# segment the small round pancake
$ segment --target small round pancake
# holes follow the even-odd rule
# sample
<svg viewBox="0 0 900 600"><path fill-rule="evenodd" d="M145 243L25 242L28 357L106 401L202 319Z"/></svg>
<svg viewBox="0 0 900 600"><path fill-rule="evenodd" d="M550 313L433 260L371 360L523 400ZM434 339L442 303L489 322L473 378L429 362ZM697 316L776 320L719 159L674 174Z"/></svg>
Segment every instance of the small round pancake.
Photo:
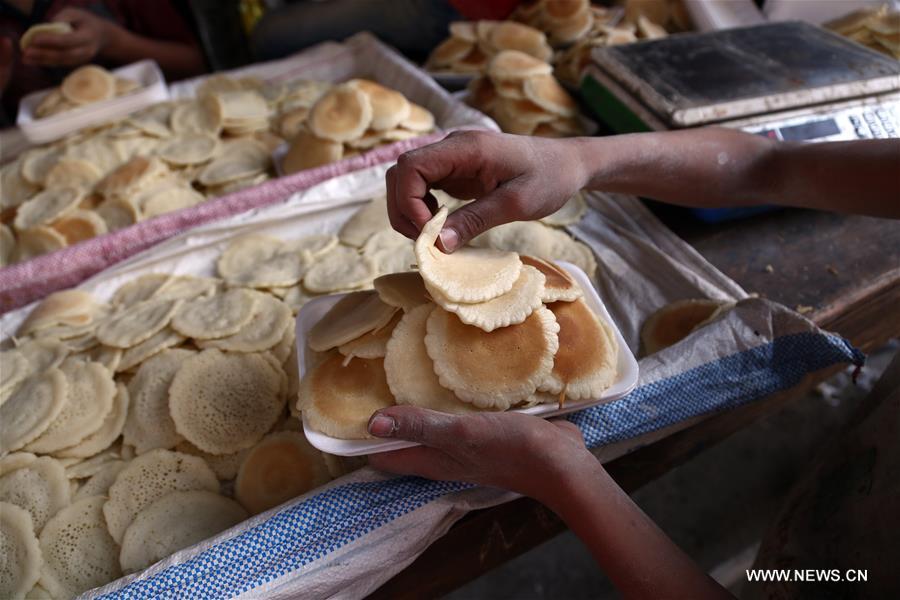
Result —
<svg viewBox="0 0 900 600"><path fill-rule="evenodd" d="M338 349L340 353L346 357L348 361L353 358L363 358L367 359L384 358L386 350L386 345L391 336L393 329L399 321L402 315L402 311L398 311L388 324L378 329L369 332L351 341L341 345Z"/></svg>
<svg viewBox="0 0 900 600"><path fill-rule="evenodd" d="M327 435L343 439L365 439L373 437L367 431L368 420L375 411L393 405L394 400L386 381L382 359L353 359L344 367L341 354L333 354L305 375L301 381L297 405L304 415L311 427Z"/></svg>
<svg viewBox="0 0 900 600"><path fill-rule="evenodd" d="M198 96L195 101L178 105L173 110L170 117L170 124L172 131L176 134L187 134L191 132L198 132L218 136L222 128L222 114L218 102L211 96Z"/></svg>
<svg viewBox="0 0 900 600"><path fill-rule="evenodd" d="M297 252L308 253L313 260L319 258L337 246L339 242L337 236L329 234L313 234L285 242L290 249Z"/></svg>
<svg viewBox="0 0 900 600"><path fill-rule="evenodd" d="M520 274L522 263L515 253L483 248L464 247L451 254L445 254L436 247L435 243L448 216L447 207L442 207L434 217L426 223L415 243L415 252L420 272L427 286L439 290L448 300L467 303L484 302L507 292L512 288Z"/></svg>
<svg viewBox="0 0 900 600"><path fill-rule="evenodd" d="M23 231L18 234L18 243L13 258L13 262L23 262L39 256L51 253L66 247L67 244L64 236L50 227L38 226L33 228Z"/></svg>
<svg viewBox="0 0 900 600"><path fill-rule="evenodd" d="M552 57L552 51L543 32L527 25L513 21L504 21L497 24L490 32L490 43L498 51L510 50L519 51L534 57L542 61L548 62Z"/></svg>
<svg viewBox="0 0 900 600"><path fill-rule="evenodd" d="M203 490L214 492L219 491L219 483L212 471L200 457L160 449L156 449L136 457L118 475L115 482L109 489L109 500L103 507L103 513L111 536L120 544L128 527L139 513L158 499L172 492L190 490Z"/></svg>
<svg viewBox="0 0 900 600"><path fill-rule="evenodd" d="M268 294L260 292L251 292L257 299L253 314L248 322L236 333L232 335L212 340L202 340L197 343L202 348L217 348L224 351L245 352L257 352L269 349L279 343L285 332L293 323L292 314L290 308L282 302Z"/></svg>
<svg viewBox="0 0 900 600"><path fill-rule="evenodd" d="M641 329L641 337L646 355L652 354L677 343L686 337L699 326L710 319L728 303L720 301L705 299L688 299L674 302L663 307L648 317Z"/></svg>
<svg viewBox="0 0 900 600"><path fill-rule="evenodd" d="M344 147L342 143L318 137L310 132L300 131L293 139L289 149L283 160L282 169L285 174L289 174L331 163L341 159L344 153Z"/></svg>
<svg viewBox="0 0 900 600"><path fill-rule="evenodd" d="M521 122L529 124L539 124L549 122L556 118L555 115L546 111L541 107L526 98L517 100L507 99L502 99L498 104L497 110L508 113L513 118Z"/></svg>
<svg viewBox="0 0 900 600"><path fill-rule="evenodd" d="M6 401L9 397L29 375L37 371L32 365L28 358L18 349L12 349L0 353L0 365L2 365L2 369L0 369L0 404Z"/></svg>
<svg viewBox="0 0 900 600"><path fill-rule="evenodd" d="M372 121L373 109L368 96L362 91L353 86L346 84L336 86L320 98L312 108L308 120L309 127L316 136L337 142L346 142L359 137L368 129Z"/></svg>
<svg viewBox="0 0 900 600"><path fill-rule="evenodd" d="M449 390L441 386L435 371L433 362L427 353L425 342L427 320L435 307L429 303L416 307L404 314L387 344L384 365L387 383L398 405L409 404L443 412L457 414L472 412L476 410L474 405L460 400Z"/></svg>
<svg viewBox="0 0 900 600"><path fill-rule="evenodd" d="M58 232L65 238L68 245L73 245L80 242L107 233L107 227L106 222L98 215L94 212L88 210L76 209L64 217L53 224L52 228Z"/></svg>
<svg viewBox="0 0 900 600"><path fill-rule="evenodd" d="M174 553L211 537L247 519L247 512L235 501L215 493L202 490L173 492L155 501L138 514L126 531L121 545L120 562L123 572L130 573L142 570Z"/></svg>
<svg viewBox="0 0 900 600"><path fill-rule="evenodd" d="M49 521L39 538L44 563L41 573L40 582L53 598L73 597L92 588L105 584L121 576L118 560L118 546L107 531L103 513L105 497L95 496L83 499L65 508Z"/></svg>
<svg viewBox="0 0 900 600"><path fill-rule="evenodd" d="M207 135L191 132L192 134L170 138L158 148L157 153L164 160L176 166L184 166L205 163L215 155L219 145L218 138L212 135Z"/></svg>
<svg viewBox="0 0 900 600"><path fill-rule="evenodd" d="M532 76L525 80L522 88L526 97L532 102L550 113L565 117L574 117L578 112L577 103L559 83L553 75L548 73Z"/></svg>
<svg viewBox="0 0 900 600"><path fill-rule="evenodd" d="M379 132L394 129L409 116L411 111L410 104L403 94L367 79L353 79L346 84L358 89L367 95L372 108L371 122L368 127Z"/></svg>
<svg viewBox="0 0 900 600"><path fill-rule="evenodd" d="M17 335L21 337L55 326L62 325L80 326L90 324L94 319L94 315L98 313L98 306L94 298L90 293L75 289L71 289L53 293L46 297L28 316L18 330Z"/></svg>
<svg viewBox="0 0 900 600"><path fill-rule="evenodd" d="M128 385L130 400L130 408L123 429L123 439L125 443L133 446L139 455L155 448L172 449L183 439L177 432L169 410L169 389L176 374L187 359L194 355L192 351L184 349L167 349L147 359L140 367Z"/></svg>
<svg viewBox="0 0 900 600"><path fill-rule="evenodd" d="M52 368L28 378L0 407L0 455L17 450L39 437L62 411L68 400L68 384L65 375L58 368Z"/></svg>
<svg viewBox="0 0 900 600"><path fill-rule="evenodd" d="M387 211L386 197L382 196L374 199L363 205L347 220L341 228L338 235L340 242L351 247L362 248L369 237L380 231L391 227Z"/></svg>
<svg viewBox="0 0 900 600"><path fill-rule="evenodd" d="M518 278L511 289L506 293L481 303L459 303L450 301L443 296L439 290L429 289L429 293L436 304L445 310L456 314L463 323L475 326L487 332L523 322L531 313L542 305L542 301L545 277L540 270L530 266L523 265Z"/></svg>
<svg viewBox="0 0 900 600"><path fill-rule="evenodd" d="M19 206L13 224L17 230L24 231L42 225L47 225L71 212L76 209L84 194L81 189L74 187L64 187L44 190Z"/></svg>
<svg viewBox="0 0 900 600"><path fill-rule="evenodd" d="M418 271L409 271L382 275L374 280L374 287L380 298L385 304L399 308L407 312L420 305L428 302L427 293L423 279Z"/></svg>
<svg viewBox="0 0 900 600"><path fill-rule="evenodd" d="M268 434L262 441L251 449L240 467L235 484L235 498L252 514L259 514L284 503L328 482L331 478L321 452L309 444L301 431L281 431Z"/></svg>
<svg viewBox="0 0 900 600"><path fill-rule="evenodd" d="M200 449L213 454L230 454L254 445L277 421L285 405L281 378L283 374L278 373L262 354L241 354L223 353L216 349L208 349L186 360L176 375L169 389L169 410L178 433Z"/></svg>
<svg viewBox="0 0 900 600"><path fill-rule="evenodd" d="M28 151L21 159L21 166L18 170L22 178L32 184L39 186L43 185L46 177L49 172L61 157L63 151L58 148L45 146Z"/></svg>
<svg viewBox="0 0 900 600"><path fill-rule="evenodd" d="M138 207L129 200L125 198L117 197L113 197L105 200L96 207L96 211L104 221L108 231L116 231L137 223L141 216Z"/></svg>
<svg viewBox="0 0 900 600"><path fill-rule="evenodd" d="M40 457L26 465L6 473L0 476L0 501L16 505L27 511L31 518L34 532L38 535L50 519L61 509L68 505L70 501L69 483L62 465L55 459L48 457Z"/></svg>
<svg viewBox="0 0 900 600"><path fill-rule="evenodd" d="M27 451L46 454L54 453L79 443L86 438L100 429L106 417L112 409L116 390L112 375L102 364L94 362L84 362L69 357L60 368L67 381L67 399L63 408L46 429L35 439L27 445Z"/></svg>
<svg viewBox="0 0 900 600"><path fill-rule="evenodd" d="M351 292L339 301L312 327L307 336L307 343L310 349L317 352L323 352L351 341L369 332L383 327L391 320L397 309L393 306L383 303L375 292L371 291Z"/></svg>
<svg viewBox="0 0 900 600"><path fill-rule="evenodd" d="M171 325L174 330L187 337L197 339L215 339L235 334L250 321L256 308L259 297L250 290L239 288L235 288L207 298L197 298L185 302L172 318Z"/></svg>
<svg viewBox="0 0 900 600"><path fill-rule="evenodd" d="M55 453L58 458L85 458L95 455L111 446L116 439L121 435L129 408L129 392L123 383L118 382L112 408L103 421L99 429L89 435L76 445L61 450Z"/></svg>
<svg viewBox="0 0 900 600"><path fill-rule="evenodd" d="M546 304L559 301L573 301L584 295L581 289L565 271L549 262L522 254L521 259L524 264L538 269L545 277L544 287L542 295L542 302Z"/></svg>
<svg viewBox="0 0 900 600"><path fill-rule="evenodd" d="M72 157L61 157L49 170L44 179L44 187L49 188L61 188L65 187L84 188L91 188L102 176L100 170L90 162Z"/></svg>
<svg viewBox="0 0 900 600"><path fill-rule="evenodd" d="M179 308L182 303L178 300L158 300L152 299L140 303L111 317L99 325L96 332L97 339L105 345L117 348L128 349L149 338L167 326L174 317L180 313Z"/></svg>
<svg viewBox="0 0 900 600"><path fill-rule="evenodd" d="M552 67L547 63L528 54L515 50L504 50L495 55L488 64L488 75L496 81L520 80L540 75L548 75L552 73Z"/></svg>
<svg viewBox="0 0 900 600"><path fill-rule="evenodd" d="M43 33L50 33L58 35L70 34L73 30L71 24L67 22L57 21L51 22L39 23L28 28L19 40L20 49L24 51L30 44L35 35Z"/></svg>
<svg viewBox="0 0 900 600"><path fill-rule="evenodd" d="M421 132L428 132L433 130L435 126L435 117L429 110L417 104L409 102L410 110L408 116L400 122L399 126L410 131Z"/></svg>
<svg viewBox="0 0 900 600"><path fill-rule="evenodd" d="M142 188L166 175L169 171L163 163L155 157L135 156L110 172L97 184L95 189L106 198L116 196L127 197Z"/></svg>
<svg viewBox="0 0 900 600"><path fill-rule="evenodd" d="M462 59L471 51L474 46L473 42L455 36L451 36L446 39L437 46L432 51L428 59L428 64L429 68L436 69L449 66L456 61Z"/></svg>
<svg viewBox="0 0 900 600"><path fill-rule="evenodd" d="M150 299L156 291L162 288L172 277L170 274L162 273L148 273L121 285L113 295L111 302L114 306L120 306L129 307L143 301Z"/></svg>
<svg viewBox="0 0 900 600"><path fill-rule="evenodd" d="M155 193L142 195L140 208L143 219L149 219L164 214L193 207L203 202L207 199L191 187L180 185L170 185L155 189Z"/></svg>
<svg viewBox="0 0 900 600"><path fill-rule="evenodd" d="M564 227L578 223L587 211L587 204L582 193L578 192L569 199L560 209L553 213L540 219L541 223L557 227Z"/></svg>
<svg viewBox="0 0 900 600"><path fill-rule="evenodd" d="M324 293L357 288L370 283L378 274L374 263L368 256L362 256L353 248L345 246L338 246L319 258L309 269L303 277L303 284L310 292Z"/></svg>
<svg viewBox="0 0 900 600"><path fill-rule="evenodd" d="M594 20L591 11L584 8L581 12L578 12L564 22L557 23L551 26L551 39L555 45L560 45L569 44L576 41L590 31L593 25Z"/></svg>
<svg viewBox="0 0 900 600"><path fill-rule="evenodd" d="M111 99L115 94L115 79L106 69L93 65L85 65L70 73L63 81L60 87L61 94L69 101L78 105Z"/></svg>
<svg viewBox="0 0 900 600"><path fill-rule="evenodd" d="M462 400L472 403L479 407L503 410L533 394L549 374L553 366L553 358L559 346L558 333L559 329L552 312L542 306L536 310L522 323L486 332L476 327L463 324L456 315L438 309L433 311L428 320L425 343L442 386L451 390Z"/></svg>
<svg viewBox="0 0 900 600"><path fill-rule="evenodd" d="M559 348L554 358L553 370L540 386L540 391L564 395L565 399L573 401L596 399L612 384L616 376L618 347L609 326L602 322L582 299L571 302L558 302L547 306L554 314L559 325Z"/></svg>
<svg viewBox="0 0 900 600"><path fill-rule="evenodd" d="M301 252L295 251L279 239L259 234L249 234L240 237L231 242L219 258L217 265L218 273L225 281L234 286L261 287L290 286L298 283L306 272L307 265Z"/></svg>
<svg viewBox="0 0 900 600"><path fill-rule="evenodd" d="M43 561L39 544L34 532L30 514L16 505L0 502L0 555L3 559L0 563L0 597L18 600L25 597L26 593L38 582Z"/></svg>

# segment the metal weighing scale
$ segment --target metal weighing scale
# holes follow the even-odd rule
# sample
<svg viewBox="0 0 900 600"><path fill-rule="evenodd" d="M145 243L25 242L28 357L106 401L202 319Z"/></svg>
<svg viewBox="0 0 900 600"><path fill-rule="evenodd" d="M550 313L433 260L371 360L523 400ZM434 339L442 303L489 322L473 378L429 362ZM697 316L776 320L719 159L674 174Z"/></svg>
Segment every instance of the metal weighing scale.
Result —
<svg viewBox="0 0 900 600"><path fill-rule="evenodd" d="M802 22L784 22L704 33L677 34L663 39L595 49L581 84L582 95L597 117L617 133L675 129L713 125L736 128L775 139L794 141L826 141L900 137L900 62L870 50L836 34ZM703 220L713 222L759 212L759 208L697 209L691 211Z"/></svg>

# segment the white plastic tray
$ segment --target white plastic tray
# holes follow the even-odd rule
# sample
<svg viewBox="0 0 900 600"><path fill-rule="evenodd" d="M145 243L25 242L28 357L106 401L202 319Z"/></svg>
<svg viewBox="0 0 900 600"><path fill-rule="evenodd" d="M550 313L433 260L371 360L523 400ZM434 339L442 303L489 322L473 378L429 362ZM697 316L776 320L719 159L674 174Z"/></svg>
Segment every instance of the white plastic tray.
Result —
<svg viewBox="0 0 900 600"><path fill-rule="evenodd" d="M144 60L112 71L113 75L137 81L141 87L128 94L104 101L89 104L48 117L40 119L35 118L34 111L41 101L52 90L45 90L29 94L21 100L17 120L17 124L26 138L33 143L44 143L53 141L83 128L122 118L143 108L169 99L169 93L163 74L155 61Z"/></svg>
<svg viewBox="0 0 900 600"><path fill-rule="evenodd" d="M572 275L584 292L584 299L590 308L612 326L619 348L616 380L598 399L568 403L560 410L556 404L545 404L515 411L545 418L566 414L622 398L634 389L638 380L638 363L589 279L583 271L570 263L560 261L555 263ZM304 415L303 420L304 433L311 444L320 450L334 455L355 456L390 451L417 445L416 443L400 440L369 439L359 440L348 440L331 437L312 429ZM313 299L301 309L296 320L296 339L298 366L301 378L306 372L306 337L309 331L346 293Z"/></svg>

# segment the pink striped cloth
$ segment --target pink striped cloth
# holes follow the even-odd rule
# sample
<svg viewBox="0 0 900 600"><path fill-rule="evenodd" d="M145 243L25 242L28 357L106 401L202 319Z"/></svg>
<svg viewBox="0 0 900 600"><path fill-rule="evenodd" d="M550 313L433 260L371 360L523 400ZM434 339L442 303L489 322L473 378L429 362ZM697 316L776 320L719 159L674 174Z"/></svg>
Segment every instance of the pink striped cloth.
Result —
<svg viewBox="0 0 900 600"><path fill-rule="evenodd" d="M369 152L330 164L269 181L263 184L211 200L193 207L159 216L28 261L0 269L0 314L25 305L58 290L74 286L94 274L174 235L202 224L286 200L291 195L337 176L394 160L402 153L441 139L447 132L439 132L379 147Z"/></svg>

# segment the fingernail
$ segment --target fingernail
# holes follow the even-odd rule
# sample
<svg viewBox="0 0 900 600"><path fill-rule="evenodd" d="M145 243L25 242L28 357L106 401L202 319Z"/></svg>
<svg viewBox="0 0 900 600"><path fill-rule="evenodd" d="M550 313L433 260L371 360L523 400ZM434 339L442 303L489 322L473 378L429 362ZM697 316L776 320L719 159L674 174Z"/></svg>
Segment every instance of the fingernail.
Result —
<svg viewBox="0 0 900 600"><path fill-rule="evenodd" d="M377 437L393 437L396 430L396 422L392 417L380 414L374 414L371 418L368 424L368 433Z"/></svg>
<svg viewBox="0 0 900 600"><path fill-rule="evenodd" d="M456 231L450 228L443 228L439 235L442 245L445 251L451 252L456 249L459 242L459 237Z"/></svg>

